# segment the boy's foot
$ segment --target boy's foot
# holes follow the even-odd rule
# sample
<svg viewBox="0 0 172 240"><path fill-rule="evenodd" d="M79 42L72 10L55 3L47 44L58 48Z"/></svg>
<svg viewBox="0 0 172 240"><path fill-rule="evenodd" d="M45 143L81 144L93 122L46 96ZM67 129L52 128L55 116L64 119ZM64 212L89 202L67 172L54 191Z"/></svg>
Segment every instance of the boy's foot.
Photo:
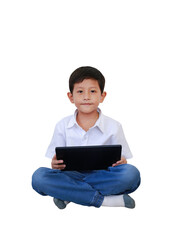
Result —
<svg viewBox="0 0 172 240"><path fill-rule="evenodd" d="M105 196L104 198L104 202L103 200L102 206L117 207L122 207L131 208L131 209L135 207L135 203L134 199L132 199L129 195L125 194L123 195L115 195Z"/></svg>
<svg viewBox="0 0 172 240"><path fill-rule="evenodd" d="M135 209L135 203L134 199L129 196L130 195L124 194L123 197L125 205L125 207L133 209L134 207Z"/></svg>
<svg viewBox="0 0 172 240"><path fill-rule="evenodd" d="M68 201L64 201L56 198L53 198L53 200L55 204L59 209L63 209L67 207L66 206L69 202Z"/></svg>

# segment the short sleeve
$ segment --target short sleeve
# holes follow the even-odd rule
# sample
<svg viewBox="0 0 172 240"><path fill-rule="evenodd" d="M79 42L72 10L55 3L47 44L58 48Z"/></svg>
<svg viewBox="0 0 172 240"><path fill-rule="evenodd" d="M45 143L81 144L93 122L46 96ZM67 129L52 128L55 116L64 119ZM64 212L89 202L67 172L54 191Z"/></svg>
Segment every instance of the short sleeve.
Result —
<svg viewBox="0 0 172 240"><path fill-rule="evenodd" d="M58 123L57 123L55 127L54 133L51 141L46 152L45 156L49 158L53 158L53 157L55 154L55 148L59 146L59 147L63 146L62 147L66 145L65 134L64 128L65 128L63 123L62 121Z"/></svg>
<svg viewBox="0 0 172 240"><path fill-rule="evenodd" d="M128 144L126 139L124 133L123 129L121 125L119 125L119 126L116 137L116 142L121 145L122 145L122 156L123 156L127 159L132 158L133 156Z"/></svg>

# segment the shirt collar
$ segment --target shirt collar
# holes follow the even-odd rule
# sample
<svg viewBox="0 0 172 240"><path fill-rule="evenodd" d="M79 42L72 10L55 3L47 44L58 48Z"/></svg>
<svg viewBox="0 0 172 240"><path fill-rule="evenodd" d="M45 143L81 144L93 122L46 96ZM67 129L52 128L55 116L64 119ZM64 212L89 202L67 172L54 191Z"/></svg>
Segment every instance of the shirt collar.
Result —
<svg viewBox="0 0 172 240"><path fill-rule="evenodd" d="M102 111L98 108L98 110L97 110L99 113L99 117L94 126L92 127L98 127L103 134L104 132L104 124Z"/></svg>
<svg viewBox="0 0 172 240"><path fill-rule="evenodd" d="M103 115L100 109L98 107L97 111L99 112L99 117L95 124L92 128L98 127L103 134L104 132L104 126L103 119ZM76 118L78 110L76 109L73 116L72 117L69 122L67 126L67 128L71 128L75 126L75 125L78 126L78 124L76 120Z"/></svg>

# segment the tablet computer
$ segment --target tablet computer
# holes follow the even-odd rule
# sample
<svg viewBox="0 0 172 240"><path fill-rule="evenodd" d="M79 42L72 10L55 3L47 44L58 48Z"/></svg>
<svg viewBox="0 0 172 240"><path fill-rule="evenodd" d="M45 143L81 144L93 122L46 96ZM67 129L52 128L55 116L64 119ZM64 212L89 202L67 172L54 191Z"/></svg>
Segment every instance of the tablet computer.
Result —
<svg viewBox="0 0 172 240"><path fill-rule="evenodd" d="M120 145L98 145L94 146L77 146L57 147L55 148L56 154L57 159L62 160L63 160L66 166L64 170L65 171L82 171L95 170L106 169L114 163L120 160L121 158L121 154L122 146Z"/></svg>

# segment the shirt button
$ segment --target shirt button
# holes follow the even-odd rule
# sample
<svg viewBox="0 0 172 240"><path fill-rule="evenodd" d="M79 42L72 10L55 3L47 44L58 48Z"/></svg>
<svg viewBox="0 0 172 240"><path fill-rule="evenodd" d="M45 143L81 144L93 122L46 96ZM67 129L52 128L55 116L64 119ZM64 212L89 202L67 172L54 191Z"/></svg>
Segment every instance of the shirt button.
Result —
<svg viewBox="0 0 172 240"><path fill-rule="evenodd" d="M83 140L87 140L88 138L89 137L85 136L84 135Z"/></svg>

